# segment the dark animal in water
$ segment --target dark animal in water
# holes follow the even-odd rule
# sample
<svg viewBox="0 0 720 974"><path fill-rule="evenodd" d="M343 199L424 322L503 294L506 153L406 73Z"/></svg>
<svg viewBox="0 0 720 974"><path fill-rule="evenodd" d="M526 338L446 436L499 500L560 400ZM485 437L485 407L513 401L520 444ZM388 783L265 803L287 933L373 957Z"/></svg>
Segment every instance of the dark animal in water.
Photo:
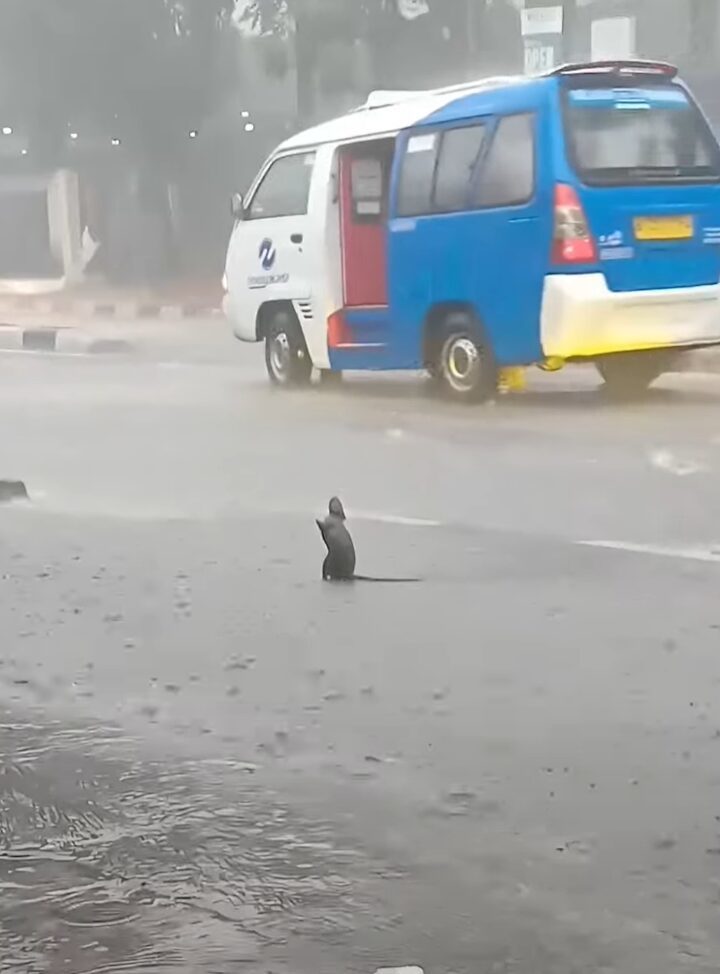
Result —
<svg viewBox="0 0 720 974"><path fill-rule="evenodd" d="M25 485L22 481L0 480L0 503L8 502L17 499L28 499L28 493Z"/></svg>
<svg viewBox="0 0 720 974"><path fill-rule="evenodd" d="M317 520L318 527L328 550L322 569L322 577L325 582L344 582L357 581L383 583L407 583L418 582L420 579L382 578L355 575L356 554L352 538L346 524L346 517L343 505L339 498L333 497L329 504L329 513L325 520Z"/></svg>

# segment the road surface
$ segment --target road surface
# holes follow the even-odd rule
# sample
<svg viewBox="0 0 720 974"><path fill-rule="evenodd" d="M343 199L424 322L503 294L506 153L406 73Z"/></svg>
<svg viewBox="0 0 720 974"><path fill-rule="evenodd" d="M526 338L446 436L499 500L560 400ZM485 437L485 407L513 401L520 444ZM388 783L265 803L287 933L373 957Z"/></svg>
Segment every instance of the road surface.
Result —
<svg viewBox="0 0 720 974"><path fill-rule="evenodd" d="M429 974L717 971L720 967L720 380L706 376L670 377L640 404L609 405L589 372L537 378L528 393L479 410L438 403L417 378L355 378L343 389L281 394L267 387L258 350L234 347L217 323L202 331L155 332L137 354L126 356L7 355L0 357L0 476L25 479L33 500L0 509L0 945L4 971L89 973L372 972L378 967L420 963ZM328 586L319 581L323 550L314 522L334 492L346 502L363 574L421 576L420 584Z"/></svg>

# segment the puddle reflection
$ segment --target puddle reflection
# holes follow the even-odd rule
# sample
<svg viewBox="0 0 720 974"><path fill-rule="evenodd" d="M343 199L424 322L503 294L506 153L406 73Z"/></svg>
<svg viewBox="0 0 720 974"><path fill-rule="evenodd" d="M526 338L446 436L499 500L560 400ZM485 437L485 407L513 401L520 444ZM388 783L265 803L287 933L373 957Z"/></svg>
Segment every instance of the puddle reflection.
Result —
<svg viewBox="0 0 720 974"><path fill-rule="evenodd" d="M75 974L157 971L161 970L231 972L284 946L290 934L340 942L366 907L358 898L360 857L354 849L340 847L328 822L297 822L283 805L258 789L246 772L217 764L174 760L171 767L141 760L108 758L107 752L132 753L131 742L111 728L48 726L0 718L0 935L5 970L34 974L41 970L70 970Z"/></svg>

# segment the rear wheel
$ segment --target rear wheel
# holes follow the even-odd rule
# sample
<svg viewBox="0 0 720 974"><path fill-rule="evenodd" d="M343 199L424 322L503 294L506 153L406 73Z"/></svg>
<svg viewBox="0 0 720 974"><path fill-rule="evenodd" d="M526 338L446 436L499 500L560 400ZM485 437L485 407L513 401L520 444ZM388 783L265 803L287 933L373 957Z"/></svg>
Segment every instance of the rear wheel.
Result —
<svg viewBox="0 0 720 974"><path fill-rule="evenodd" d="M497 372L490 349L483 341L475 324L469 316L460 313L449 315L434 344L435 348L433 358L429 365L428 370L432 378L448 396L460 401L475 402L484 401L494 396L497 390Z"/></svg>
<svg viewBox="0 0 720 974"><path fill-rule="evenodd" d="M265 358L268 374L273 384L285 387L306 385L311 381L312 365L299 325L292 315L285 311L277 311L273 317L266 331L265 348Z"/></svg>
<svg viewBox="0 0 720 974"><path fill-rule="evenodd" d="M669 362L665 357L647 354L625 354L600 359L596 364L597 369L603 379L607 393L614 398L632 398L640 396L667 370Z"/></svg>

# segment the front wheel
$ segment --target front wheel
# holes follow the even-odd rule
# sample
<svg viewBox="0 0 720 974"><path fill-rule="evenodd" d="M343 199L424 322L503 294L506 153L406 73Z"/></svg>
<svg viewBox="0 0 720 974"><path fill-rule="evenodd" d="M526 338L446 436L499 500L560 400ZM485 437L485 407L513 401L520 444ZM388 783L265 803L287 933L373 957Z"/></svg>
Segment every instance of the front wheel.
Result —
<svg viewBox="0 0 720 974"><path fill-rule="evenodd" d="M464 315L454 315L448 319L443 334L437 344L437 351L433 361L429 365L429 373L448 395L457 400L472 402L485 401L497 393L497 372L490 351L481 341Z"/></svg>
<svg viewBox="0 0 720 974"><path fill-rule="evenodd" d="M275 314L267 330L265 342L265 358L268 374L273 384L284 387L308 385L312 374L312 364L299 325L289 313L281 311Z"/></svg>
<svg viewBox="0 0 720 974"><path fill-rule="evenodd" d="M607 357L599 360L595 365L604 382L607 393L614 398L626 399L641 396L666 370L668 363L658 356L628 354Z"/></svg>

